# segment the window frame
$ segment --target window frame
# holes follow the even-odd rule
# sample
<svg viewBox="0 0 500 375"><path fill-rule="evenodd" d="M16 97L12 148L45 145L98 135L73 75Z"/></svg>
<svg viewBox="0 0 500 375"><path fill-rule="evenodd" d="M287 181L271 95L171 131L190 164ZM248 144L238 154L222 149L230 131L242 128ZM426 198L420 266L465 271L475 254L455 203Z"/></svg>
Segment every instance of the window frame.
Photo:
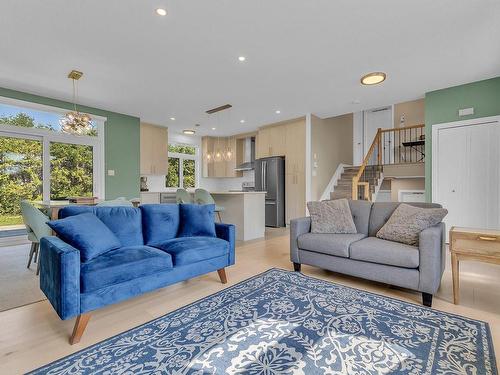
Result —
<svg viewBox="0 0 500 375"><path fill-rule="evenodd" d="M91 114L92 120L95 122L97 130L97 136L73 135L40 128L27 128L10 125L0 125L0 137L9 137L23 139L37 140L42 142L42 198L44 202L50 202L50 179L51 175L50 160L50 143L62 143L91 146L93 150L93 195L104 200L105 192L105 166L104 162L105 152L105 123L108 118ZM0 97L0 103L22 108L38 110L60 114L64 114L69 110L10 98Z"/></svg>
<svg viewBox="0 0 500 375"><path fill-rule="evenodd" d="M174 191L179 188L184 188L183 184L184 184L183 178L184 176L183 171L184 167L183 160L193 160L195 164L195 184L194 188L198 188L199 184L199 146L191 144L178 142L169 142L167 147L174 146L191 147L195 149L195 154L186 154L167 151L167 158L175 158L179 159L179 187L170 187L166 186L166 175L165 182L165 188Z"/></svg>

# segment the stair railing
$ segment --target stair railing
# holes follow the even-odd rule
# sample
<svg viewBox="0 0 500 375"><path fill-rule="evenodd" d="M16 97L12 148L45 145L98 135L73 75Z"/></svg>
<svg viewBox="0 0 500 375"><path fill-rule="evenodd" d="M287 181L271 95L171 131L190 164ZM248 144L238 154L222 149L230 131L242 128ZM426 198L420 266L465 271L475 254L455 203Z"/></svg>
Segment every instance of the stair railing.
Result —
<svg viewBox="0 0 500 375"><path fill-rule="evenodd" d="M361 198L365 200L371 200L370 184L367 180L367 166L373 166L378 167L382 165L381 138L382 130L383 129L379 128L369 149L364 159L362 164L359 169L357 174L353 177L352 182L352 199L357 200ZM370 168L372 173L376 171L376 168ZM360 195L360 187L362 187L362 195Z"/></svg>
<svg viewBox="0 0 500 375"><path fill-rule="evenodd" d="M396 128L384 129L379 128L358 172L352 179L352 199L356 200L360 199L371 200L372 196L372 192L370 188L370 181L374 182L377 177L377 173L381 171L383 165L396 164L425 163L425 124L416 125Z"/></svg>

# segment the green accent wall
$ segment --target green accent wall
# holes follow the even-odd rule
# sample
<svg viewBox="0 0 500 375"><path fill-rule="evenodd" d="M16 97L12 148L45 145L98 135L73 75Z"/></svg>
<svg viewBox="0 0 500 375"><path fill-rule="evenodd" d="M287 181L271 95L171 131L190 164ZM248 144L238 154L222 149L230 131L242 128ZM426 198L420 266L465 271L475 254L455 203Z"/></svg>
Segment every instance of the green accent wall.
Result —
<svg viewBox="0 0 500 375"><path fill-rule="evenodd" d="M471 83L425 93L425 122L426 144L425 182L426 200L430 202L432 198L432 126L437 124L470 119L500 115L500 77L490 79ZM458 113L459 109L469 108L474 107L474 115L458 117Z"/></svg>
<svg viewBox="0 0 500 375"><path fill-rule="evenodd" d="M83 106L79 106L79 109L84 112L108 118L105 124L105 199L112 199L123 196L129 199L139 197L140 193L140 188L139 184L140 178L139 168L140 158L140 119L135 117L100 109ZM4 88L0 88L0 96L71 110L73 106L72 103ZM110 169L115 171L115 176L107 176L107 170Z"/></svg>

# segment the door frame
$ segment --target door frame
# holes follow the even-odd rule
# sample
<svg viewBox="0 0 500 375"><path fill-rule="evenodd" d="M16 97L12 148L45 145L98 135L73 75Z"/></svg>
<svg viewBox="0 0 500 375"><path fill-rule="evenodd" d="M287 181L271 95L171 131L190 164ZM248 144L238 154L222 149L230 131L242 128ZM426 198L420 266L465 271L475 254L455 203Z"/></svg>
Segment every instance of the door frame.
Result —
<svg viewBox="0 0 500 375"><path fill-rule="evenodd" d="M439 157L439 131L444 129L470 126L496 123L500 123L500 116L490 116L488 117L484 117L450 122L442 123L431 125L432 129L432 135L431 139L432 147L432 166L431 164L432 171L431 176L432 174L432 202L436 203L436 198L439 186L438 185L437 169Z"/></svg>
<svg viewBox="0 0 500 375"><path fill-rule="evenodd" d="M362 147L363 149L362 154L364 159L374 139L369 140L366 138L368 133L366 128L367 126L367 112L375 112L379 111L386 110L390 111L390 118L391 116L390 127L382 129L390 129L394 128L394 105L387 105L362 111ZM390 143L391 143L390 147L394 147L393 134L391 133L390 139Z"/></svg>

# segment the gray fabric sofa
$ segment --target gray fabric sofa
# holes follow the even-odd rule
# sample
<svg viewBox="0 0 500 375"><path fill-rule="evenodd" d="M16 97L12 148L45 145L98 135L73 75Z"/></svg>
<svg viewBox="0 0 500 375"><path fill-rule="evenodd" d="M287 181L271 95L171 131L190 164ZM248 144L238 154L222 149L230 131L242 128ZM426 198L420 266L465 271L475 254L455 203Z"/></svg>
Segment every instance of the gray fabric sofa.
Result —
<svg viewBox="0 0 500 375"><path fill-rule="evenodd" d="M399 204L395 202L372 203L365 201L348 201L358 234L324 234L310 233L311 221L309 217L300 218L291 220L290 227L290 257L296 271L300 271L302 263L341 273L389 284L422 292L423 304L430 307L432 303L432 297L440 286L441 279L445 264L445 226L442 222L421 232L419 238L419 248L377 238L376 234L389 218ZM437 204L425 203L410 203L415 206L432 208L441 206Z"/></svg>

